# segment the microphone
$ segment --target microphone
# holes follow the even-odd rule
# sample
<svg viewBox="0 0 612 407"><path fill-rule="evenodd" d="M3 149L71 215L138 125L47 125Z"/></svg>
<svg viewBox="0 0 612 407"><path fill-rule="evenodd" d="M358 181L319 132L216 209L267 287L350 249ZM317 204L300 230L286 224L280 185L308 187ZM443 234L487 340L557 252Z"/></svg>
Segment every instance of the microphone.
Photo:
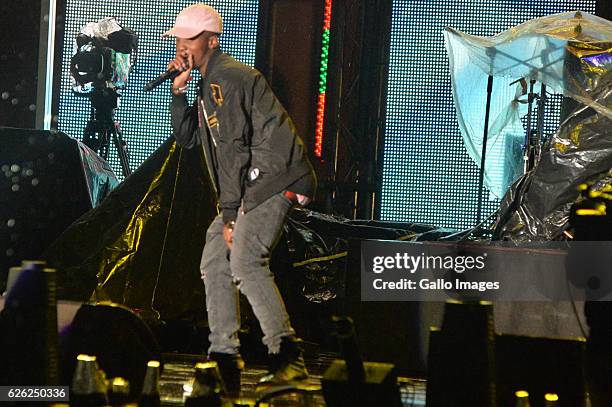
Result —
<svg viewBox="0 0 612 407"><path fill-rule="evenodd" d="M182 73L182 71L178 70L170 70L172 71L167 71L163 73L156 78L152 80L144 87L144 91L150 91L161 84L167 80L172 80Z"/></svg>

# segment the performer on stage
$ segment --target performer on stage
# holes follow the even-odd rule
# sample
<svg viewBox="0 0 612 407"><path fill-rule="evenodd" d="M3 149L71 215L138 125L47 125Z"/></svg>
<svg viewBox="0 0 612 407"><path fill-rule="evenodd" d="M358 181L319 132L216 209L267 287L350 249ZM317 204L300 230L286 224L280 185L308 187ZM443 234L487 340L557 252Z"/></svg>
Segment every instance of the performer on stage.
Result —
<svg viewBox="0 0 612 407"><path fill-rule="evenodd" d="M273 93L261 73L237 61L220 50L219 37L222 32L222 18L216 10L203 4L195 4L180 11L173 28L163 35L176 37L176 58L169 63L168 69L183 71L173 80L171 108L172 126L177 143L184 148L203 148L211 180L216 190L221 214L216 217L208 229L201 262L201 273L205 286L210 334L209 358L217 362L230 393L239 393L239 376L243 363L239 353L238 331L239 327L238 290L246 296L261 326L270 357L270 374L263 379L264 383L279 384L307 378L300 341L296 338L283 302L269 267L270 255L281 234L286 215L293 205L306 205L315 194L316 179L303 144L290 118ZM186 94L192 69L199 69L203 79L198 84L197 99L192 106L188 105Z"/></svg>

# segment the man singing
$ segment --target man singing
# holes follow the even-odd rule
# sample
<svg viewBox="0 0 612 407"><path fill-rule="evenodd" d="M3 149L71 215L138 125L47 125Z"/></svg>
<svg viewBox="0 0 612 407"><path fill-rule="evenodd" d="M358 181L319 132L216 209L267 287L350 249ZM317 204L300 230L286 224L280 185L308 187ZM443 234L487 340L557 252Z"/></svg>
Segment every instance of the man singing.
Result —
<svg viewBox="0 0 612 407"><path fill-rule="evenodd" d="M178 144L185 148L202 147L212 184L216 191L221 212L208 228L200 268L205 287L210 335L209 359L217 361L230 395L236 395L240 388L240 371L244 365L239 353L238 331L239 327L238 290L246 296L261 326L270 357L270 373L261 382L273 385L307 378L302 349L291 325L284 304L269 268L270 255L282 231L286 215L293 205L306 205L315 194L316 179L304 147L291 120L259 72L237 61L220 50L219 37L222 32L222 18L216 10L203 4L195 4L182 10L176 19L174 27L163 35L176 37L176 58L169 63L168 69L181 71L172 84L171 116L174 135ZM197 90L197 99L192 106L188 106L186 94L193 69L198 69L202 77Z"/></svg>

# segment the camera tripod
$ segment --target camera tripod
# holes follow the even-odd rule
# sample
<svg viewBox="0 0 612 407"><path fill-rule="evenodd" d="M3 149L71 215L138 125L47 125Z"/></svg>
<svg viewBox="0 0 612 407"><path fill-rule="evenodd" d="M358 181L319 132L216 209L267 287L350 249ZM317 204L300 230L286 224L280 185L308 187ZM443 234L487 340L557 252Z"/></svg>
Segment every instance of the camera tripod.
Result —
<svg viewBox="0 0 612 407"><path fill-rule="evenodd" d="M92 106L91 115L84 132L83 142L89 147L100 155L104 160L108 159L111 138L116 148L122 171L124 177L128 177L131 173L128 156L127 144L123 139L121 130L118 121L114 120L114 111L118 105L118 99L120 96L115 90L108 88L95 89L89 96Z"/></svg>

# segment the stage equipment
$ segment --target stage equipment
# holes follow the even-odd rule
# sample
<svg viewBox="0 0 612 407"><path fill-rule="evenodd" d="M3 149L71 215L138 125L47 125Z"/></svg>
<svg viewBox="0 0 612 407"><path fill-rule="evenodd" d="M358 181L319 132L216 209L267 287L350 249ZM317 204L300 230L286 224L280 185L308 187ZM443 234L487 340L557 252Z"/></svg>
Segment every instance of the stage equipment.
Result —
<svg viewBox="0 0 612 407"><path fill-rule="evenodd" d="M529 395L528 391L520 390L515 392L515 402L514 406L517 407L531 407L529 401Z"/></svg>
<svg viewBox="0 0 612 407"><path fill-rule="evenodd" d="M161 407L160 394L160 386L159 382L160 374L160 362L153 360L147 363L147 368L142 388L142 392L138 404L139 407Z"/></svg>
<svg viewBox="0 0 612 407"><path fill-rule="evenodd" d="M131 401L129 396L130 390L130 383L122 377L116 377L109 380L108 391L108 398L110 405L115 406L126 406Z"/></svg>
<svg viewBox="0 0 612 407"><path fill-rule="evenodd" d="M546 139L544 131L546 92L546 84L540 84L540 95L534 94L534 86L536 82L533 78L529 84L529 90L527 94L527 109L524 142L522 146L523 155L523 175L531 171L541 156L541 145ZM493 76L488 74L487 87L487 93L481 156L481 160L479 168L479 177L476 224L478 229L487 219L482 219L483 200L484 188L483 190L486 164L486 158L490 121L490 114L492 98L493 84ZM537 126L535 131L532 127L532 116L534 99L537 99ZM510 83L511 86L518 82L525 86L525 79L522 78Z"/></svg>
<svg viewBox="0 0 612 407"><path fill-rule="evenodd" d="M140 396L147 366L147 362L154 359L159 361L160 355L159 346L148 326L134 313L128 309L117 304L106 303L83 304L75 316L73 322L60 334L60 346L61 350L63 383L69 383L76 369L75 362L79 354L95 355L101 367L106 373L108 377L123 377L130 382L130 400L136 400Z"/></svg>
<svg viewBox="0 0 612 407"><path fill-rule="evenodd" d="M491 38L474 37L449 29L445 33L447 49L451 57L451 75L458 118L468 153L477 162L481 161L482 132L483 128L482 117L470 106L482 100L482 95L472 89L483 89L487 75L494 75L493 94L507 93L508 85L518 77L514 98L492 106L487 150L505 140L505 145L498 151L505 156L492 161L488 155L483 184L496 196L507 193L501 203L494 238L522 241L559 239L567 228L569 209L578 196L577 185L610 170L612 145L608 136L612 111L609 107L612 94L610 88L612 61L608 56L612 23L587 13L563 13L529 21ZM533 80L546 86L533 89L531 99L536 91L540 93L537 110L541 113L545 110L544 101L548 91L574 98L580 104L579 108L564 121L558 131L541 145L543 113L538 115L536 137L528 120L531 143L525 146L521 121L521 117L526 113L522 97L528 90L527 83ZM505 162L503 170L503 182L493 182L494 162ZM531 168L531 156L536 163L531 171L506 189L523 171L525 162L521 157L528 158L526 169ZM527 56L524 49L533 50ZM539 161L537 150L541 148ZM521 153L524 146L529 150Z"/></svg>
<svg viewBox="0 0 612 407"><path fill-rule="evenodd" d="M315 128L316 130L314 142L314 154L317 158L322 159L323 143L325 119L325 113L327 85L327 81L329 58L329 50L331 30L332 8L333 0L325 0L324 12L321 43L320 66L317 110Z"/></svg>
<svg viewBox="0 0 612 407"><path fill-rule="evenodd" d="M358 347L352 319L345 317L335 317L333 321L336 327L336 333L342 349L344 360L335 360L325 373L322 380L323 389L326 405L331 407L350 406L381 406L398 407L402 406L397 379L397 375L394 365L387 363L363 362Z"/></svg>
<svg viewBox="0 0 612 407"><path fill-rule="evenodd" d="M478 197L477 206L476 225L480 224L481 221L482 207L483 189L486 159L486 155L488 136L490 115L491 97L493 86L493 76L488 74L487 87L487 94L485 114L482 146L480 167L479 170Z"/></svg>
<svg viewBox="0 0 612 407"><path fill-rule="evenodd" d="M545 402L545 407L559 407L561 404L559 400L559 396L557 394L553 393L547 393L544 398Z"/></svg>
<svg viewBox="0 0 612 407"><path fill-rule="evenodd" d="M496 338L495 348L496 356L497 398L499 406L512 406L516 399L516 389L521 389L528 392L531 407L544 407L545 394L553 392L558 394L561 407L585 407L586 393L585 379L583 371L585 343L584 339L567 339L498 334Z"/></svg>
<svg viewBox="0 0 612 407"><path fill-rule="evenodd" d="M509 406L517 404L517 388L529 392L531 407L544 407L544 394L554 391L558 393L564 407L584 407L585 397L585 387L582 369L585 340L559 339L502 334L494 334L492 305L488 303L460 303L452 301L446 304L444 317L441 329L433 328L430 337L428 384L427 389L427 406L484 405Z"/></svg>
<svg viewBox="0 0 612 407"><path fill-rule="evenodd" d="M95 23L88 23L76 37L76 52L72 58L70 71L75 83L73 91L78 94L89 95L92 107L89 121L84 131L83 142L107 161L111 138L116 148L125 178L130 174L127 145L122 135L118 121L114 121L114 111L119 105L120 92L127 85L128 75L136 60L138 37L132 30L121 27L114 18L105 18ZM129 56L134 53L133 61Z"/></svg>
<svg viewBox="0 0 612 407"><path fill-rule="evenodd" d="M2 296L7 296L17 280L22 270L21 267L10 267L6 284L6 289Z"/></svg>
<svg viewBox="0 0 612 407"><path fill-rule="evenodd" d="M489 302L470 302L446 301L442 329L431 332L430 341L427 386L427 406L436 407L469 406L497 406L495 343L493 305Z"/></svg>
<svg viewBox="0 0 612 407"><path fill-rule="evenodd" d="M139 45L137 67L130 72L128 86L120 98L120 109L115 113L122 125L122 137L128 142L130 167L133 172L172 134L171 119L168 108L169 87L162 87L146 95L141 89L151 78L151 74L164 72L169 60L173 58L175 46L173 39L162 38L160 34L167 30L172 23L170 19L193 1L184 0L155 2L146 7L146 18L139 18L142 3L122 0L110 0L94 3L81 0L67 0L60 3L66 7L57 26L58 32L64 32L63 39L59 44L62 55L60 59L62 73L57 94L59 98L57 118L57 129L79 139L89 118L89 103L87 99L67 90L74 85L71 75L66 73L70 71L71 58L74 54L74 37L81 29L85 22L94 22L105 16L114 16L122 23L137 31ZM213 4L224 16L224 31L230 34L221 36L222 49L246 64L253 66L256 48L259 52L258 12L261 8L259 0L219 0ZM111 141L111 146L108 160L115 173L121 176L122 168ZM306 69L312 67L306 61L300 60ZM195 93L195 86L191 86L190 96Z"/></svg>
<svg viewBox="0 0 612 407"><path fill-rule="evenodd" d="M554 15L532 20L490 38L474 37L447 27L445 34L445 43L450 58L453 93L459 124L467 151L474 161L480 162L480 179L494 195L502 196L517 177L532 170L540 158L542 144L546 139L544 124L545 105L547 98L547 89L551 89L556 93L571 96L587 104L599 105L595 93L591 92L587 83L580 84L566 71L568 62L574 57L569 50L575 40L589 41L585 38L593 31L597 36L597 17L578 12ZM477 87L483 85L488 76L485 124L473 104L485 103ZM491 147L497 148L492 160L485 162L484 153ZM533 102L537 99L537 119L534 127L532 118ZM478 215L481 211L483 190L479 188ZM559 26L564 26L565 34L557 37ZM591 26L589 30L581 31L583 21ZM520 119L526 115L525 132ZM530 49L529 55L524 53L524 49ZM491 99L491 93L495 93L497 98ZM484 137L478 133L484 128ZM537 82L539 95L534 88ZM482 152L478 151L477 146L482 146ZM495 84L490 83L495 76ZM488 121L490 112L492 121ZM477 223L482 221L479 215Z"/></svg>
<svg viewBox="0 0 612 407"><path fill-rule="evenodd" d="M221 379L220 373L216 362L209 361L195 364L195 376L191 392L185 401L185 407L195 407L208 406L212 407L221 406L221 396L224 392L224 385Z"/></svg>
<svg viewBox="0 0 612 407"><path fill-rule="evenodd" d="M18 266L22 259L44 259L43 253L62 232L80 216L93 207L97 206L118 183L116 178L108 166L92 151L86 146L62 133L27 129L0 128L0 139L2 143L0 150L0 254L0 292L4 291L7 273L11 266Z"/></svg>
<svg viewBox="0 0 612 407"><path fill-rule="evenodd" d="M70 387L71 394L70 397L71 406L80 407L94 407L107 405L107 387L105 373L100 369L95 356L83 354L79 354L76 359L76 366Z"/></svg>
<svg viewBox="0 0 612 407"><path fill-rule="evenodd" d="M597 182L579 185L581 199L572 206L570 213L570 224L573 229L574 240L591 242L587 248L592 251L592 258L602 259L585 264L579 269L582 273L569 277L574 281L578 279L584 284L597 287L605 287L605 283L610 277L609 272L610 254L604 245L598 246L598 241L607 242L612 241L612 172ZM584 308L584 312L590 329L587 342L585 370L591 398L592 406L597 407L612 405L612 348L610 344L612 339L612 303L603 301L586 301Z"/></svg>
<svg viewBox="0 0 612 407"><path fill-rule="evenodd" d="M71 226L47 251L46 256L50 263L60 270L62 298L86 302L95 291L95 298L111 300L137 310L140 316L148 320L162 319L175 320L187 317L192 321L205 318L203 303L204 288L198 269L207 227L216 215L216 203L199 149L188 150L176 148L174 140L169 139L100 205Z"/></svg>
<svg viewBox="0 0 612 407"><path fill-rule="evenodd" d="M257 407L271 405L269 406L276 405L275 399L291 395L291 400L295 402L299 405L309 406L313 404L313 399L316 395L320 395L321 387L317 384L314 385L309 383L297 383L295 384L281 385L268 388L264 390L257 391L257 399L254 407ZM284 400L280 399L277 404L282 404Z"/></svg>
<svg viewBox="0 0 612 407"><path fill-rule="evenodd" d="M145 86L143 90L147 92L152 90L163 83L164 82L168 80L172 80L178 76L183 71L177 70L173 70L175 71L167 71L156 78L152 80L146 85Z"/></svg>
<svg viewBox="0 0 612 407"><path fill-rule="evenodd" d="M6 297L4 308L0 314L0 385L45 385L50 386L59 384L60 372L58 349L57 316L56 274L54 269L46 268L46 263L39 261L23 261L19 277Z"/></svg>
<svg viewBox="0 0 612 407"><path fill-rule="evenodd" d="M99 154L104 160L108 159L111 138L116 148L124 177L130 176L131 172L128 155L127 144L123 138L119 123L118 121L114 120L114 110L118 107L120 94L115 90L107 88L102 90L96 89L89 95L92 106L90 118L84 131L83 142Z"/></svg>

